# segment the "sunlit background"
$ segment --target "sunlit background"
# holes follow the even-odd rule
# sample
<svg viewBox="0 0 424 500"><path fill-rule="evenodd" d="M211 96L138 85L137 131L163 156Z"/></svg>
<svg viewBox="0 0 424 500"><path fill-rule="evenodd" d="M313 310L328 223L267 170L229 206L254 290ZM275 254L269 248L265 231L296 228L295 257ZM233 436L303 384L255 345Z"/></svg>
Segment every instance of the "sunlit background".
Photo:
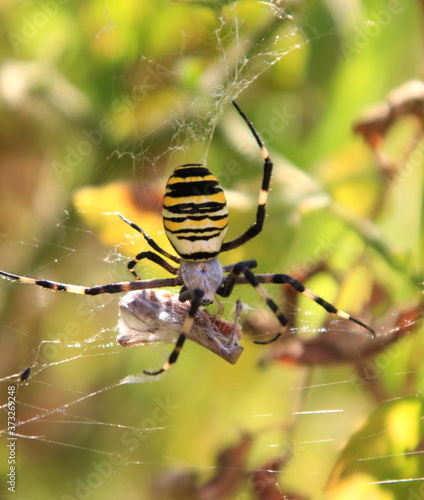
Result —
<svg viewBox="0 0 424 500"><path fill-rule="evenodd" d="M7 406L3 407L0 459L0 497L24 499L260 499L423 499L422 359L421 284L423 278L423 144L421 137L424 110L422 3L417 1L230 1L31 1L5 0L0 7L2 39L0 47L0 269L12 273L85 286L130 280L126 262L148 246L140 235L115 215L116 210L140 226L171 252L162 227L161 208L163 188L173 168L179 164L205 162L226 190L230 213L229 239L239 236L255 219L263 162L258 146L230 101L236 98L263 138L275 164L265 227L259 236L241 248L221 256L223 265L256 258L259 273L289 273L299 278L322 297L374 327L378 337L373 341L367 331L329 314L307 298L274 285L267 290L291 320L291 338L266 347L252 343L276 332L275 320L252 288L240 285L224 303L226 320L234 321L236 299L242 299L243 353L235 366L196 344L187 342L176 365L161 377L146 378L141 370L160 368L173 346L161 344L124 348L116 344L119 295L94 297L64 294L4 280L0 281L0 402L7 404L9 386L16 387L16 497L8 489ZM137 266L142 278L168 277L166 271L146 261ZM31 366L28 381L20 382L20 372Z"/></svg>

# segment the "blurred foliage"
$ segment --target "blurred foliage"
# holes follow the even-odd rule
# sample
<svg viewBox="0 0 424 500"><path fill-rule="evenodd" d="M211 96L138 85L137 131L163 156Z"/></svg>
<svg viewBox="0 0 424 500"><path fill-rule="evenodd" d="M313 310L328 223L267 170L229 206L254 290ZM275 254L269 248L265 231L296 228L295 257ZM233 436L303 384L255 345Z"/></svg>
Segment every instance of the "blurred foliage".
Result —
<svg viewBox="0 0 424 500"><path fill-rule="evenodd" d="M306 341L316 336L321 326L346 337L359 354L338 359L343 366L275 362L260 371L258 361L271 347L253 345L247 332L242 342L245 351L234 367L197 345L186 345L177 364L163 377L143 383L118 383L129 376L160 366L170 347L124 348L115 345L119 296L84 297L65 295L5 281L0 283L2 399L27 365L33 367L27 383L18 386L17 419L30 421L16 430L24 436L18 440L17 491L20 498L67 499L214 498L250 499L307 498L392 500L423 497L422 430L422 329L420 284L424 279L422 95L401 92L400 101L389 100L392 91L423 75L422 2L370 0L286 1L108 1L4 0L0 6L0 118L4 125L0 130L0 270L63 282L88 285L130 280L125 262L147 246L142 237L115 215L117 211L137 223L169 251L159 215L166 176L180 163L205 161L226 189L230 211L229 238L236 236L254 220L262 170L261 154L230 102L235 98L263 137L275 164L265 229L254 241L222 257L223 264L256 258L259 273L286 272L305 277L307 285L331 302L377 327L377 334L392 339L366 358L358 348L350 325L336 321L305 297L291 299L275 287L269 292L293 320L293 332ZM224 302L226 319L233 318L236 297L262 314L264 306L253 289L240 287ZM159 267L144 262L137 270L145 278L167 276ZM405 308L417 314L406 326L395 322ZM6 445L0 447L1 478L8 472ZM402 327L401 341L391 334ZM9 496L2 480L0 495Z"/></svg>
<svg viewBox="0 0 424 500"><path fill-rule="evenodd" d="M384 484L390 476L392 480L391 491L391 496L375 496L377 498L413 498L412 492L418 492L421 486L416 486L413 482L420 483L419 477L424 467L422 453L422 401L414 397L385 404L377 409L374 414L370 415L366 424L352 437L340 456L330 479L328 488L331 492L327 498L371 498L379 492L375 487L379 482ZM362 446L364 440L370 443L368 447ZM375 453L377 449L379 453L378 461Z"/></svg>

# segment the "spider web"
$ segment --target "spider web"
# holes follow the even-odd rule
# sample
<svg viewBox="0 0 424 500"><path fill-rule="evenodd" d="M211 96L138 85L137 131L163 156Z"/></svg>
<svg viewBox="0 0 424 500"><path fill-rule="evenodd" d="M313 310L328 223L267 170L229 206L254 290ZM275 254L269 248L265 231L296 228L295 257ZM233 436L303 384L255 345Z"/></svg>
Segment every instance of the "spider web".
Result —
<svg viewBox="0 0 424 500"><path fill-rule="evenodd" d="M285 311L293 320L293 331L306 341L293 347L315 355L309 339L332 336L346 339L336 362L348 362L345 368L304 366L293 352L273 352L252 344L247 334L242 346L246 349L235 368L194 343L185 347L178 364L164 376L153 378L143 375L141 370L160 367L170 350L162 345L125 349L116 344L119 296L80 297L7 282L0 284L3 307L1 323L2 409L4 415L0 497L14 498L6 481L15 479L19 498L106 499L124 495L129 498L233 498L237 500L279 498L292 492L293 498L319 498L337 459L343 467L350 459L359 467L352 484L373 488L391 480L394 490L407 481L410 496L418 492L424 469L417 465L407 477L368 475L358 466L364 461L382 460L373 447L371 457L339 454L342 446L374 410L380 394L382 406L393 404L379 385L379 377L398 387L413 379L419 380L421 373L407 334L394 351L370 361L368 339L343 321L329 321L313 304L282 295L281 290L269 290L277 304L285 298ZM118 62L108 80L113 92L104 114L122 113L123 128L135 129L113 148L86 173L68 175L66 156L55 163L55 175L42 172L32 204L36 213L49 213L38 226L8 224L3 233L2 270L68 283L89 285L130 280L126 266L129 255L139 252L140 238L123 225L120 236L109 237L95 219L91 226L88 217L95 213L111 227L118 207L105 208L100 204L71 211L71 191L95 182L105 188L124 177L138 188L134 192L126 185L118 195L131 192L137 206L158 190L174 165L189 161L210 162L216 159L222 143L246 162L247 176L232 173L230 162L216 174L229 194L229 206L241 222L252 220L261 177L252 173L260 164L260 155L243 122L231 108L230 101L253 93L285 59L336 35L334 27L310 25L307 13L283 2L258 2L256 25L249 17L248 2L217 2L225 8L203 11L205 2L169 3L168 8L180 23L179 9L215 19L207 33L196 31L182 36L176 52L150 54L139 42L133 80ZM283 210L287 222L299 212L286 210L292 199L323 202L319 183L273 151L278 140L265 126L272 117L258 100L257 124L283 174L275 172L268 219L271 228L253 248L264 263L277 238L271 220ZM422 323L416 298L406 313L400 306L388 308L377 332L390 339L403 328L394 319L408 320L408 331L416 332ZM95 35L117 51L123 35L118 13L105 1ZM312 265L335 253L339 260L347 256L335 238L318 242L319 257L312 253ZM253 290L238 291L245 305L244 322L249 311L262 316L263 307ZM165 98L173 102L164 118L149 122L141 115ZM319 291L330 300L342 299L336 293L338 275L319 281ZM209 63L205 68L195 55L188 61L184 57L196 44L209 50ZM405 438L404 446L388 452L402 459L407 452L420 454L421 448ZM271 315L259 317L259 335L273 328ZM190 71L199 72L203 72L196 92L190 92ZM226 319L232 320L236 296L224 302ZM191 65L181 82L179 64L167 64L167 58ZM300 238L286 258L291 266L302 242ZM402 417L417 422L423 415L413 408ZM380 431L376 417L365 434L371 438ZM333 16L347 16L337 2L330 3ZM415 395L405 389L399 398L408 406ZM300 268L310 269L310 255L300 254ZM147 266L142 278L157 277L157 268ZM404 192L423 179L412 178L404 182ZM287 367L278 363L285 357L300 365ZM184 90L184 99L174 101L166 96L170 90L173 97ZM256 366L260 358L271 365L262 371ZM93 142L100 122L88 129ZM229 263L252 255L231 255ZM15 477L11 472L9 459L16 459ZM73 94L84 114L84 100ZM356 2L345 8L356 15ZM289 107L286 117L291 120L294 112ZM44 11L32 10L29 19ZM261 272L281 272L264 267ZM81 159L91 161L93 152ZM339 232L338 224L327 227ZM73 150L82 142L76 138ZM270 475L259 478L259 471ZM123 93L122 79L128 93Z"/></svg>

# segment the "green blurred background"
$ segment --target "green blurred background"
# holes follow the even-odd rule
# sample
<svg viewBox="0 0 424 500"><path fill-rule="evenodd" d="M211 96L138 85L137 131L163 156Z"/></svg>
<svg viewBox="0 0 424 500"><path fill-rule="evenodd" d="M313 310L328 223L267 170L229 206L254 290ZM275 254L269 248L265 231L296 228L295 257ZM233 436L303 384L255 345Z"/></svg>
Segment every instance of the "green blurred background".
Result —
<svg viewBox="0 0 424 500"><path fill-rule="evenodd" d="M307 286L344 309L375 326L379 337L389 335L394 315L407 308L417 312L423 275L422 143L406 160L401 157L412 135L419 137L420 120L410 116L394 119L381 144L396 166L386 171L363 139L351 129L363 111L406 82L423 76L422 2L414 1L206 1L4 1L0 4L0 92L0 270L67 283L88 285L130 280L125 263L147 244L112 213L119 211L145 229L169 250L160 220L161 195L168 175L177 164L204 161L217 176L228 194L230 213L229 238L236 236L254 220L262 172L261 154L230 101L236 98L265 141L275 165L265 230L253 242L222 257L223 264L255 258L261 273L287 272L308 275ZM0 284L0 353L2 403L7 400L7 389L26 366L33 366L28 385L18 384L17 419L26 423L18 427L17 497L7 491L8 453L5 433L0 452L0 498L41 499L189 498L276 499L253 485L252 474L276 457L291 455L274 479L290 498L367 499L424 498L421 425L422 345L419 316L401 343L371 359L350 338L350 323L342 329L348 349L358 349L359 368L350 362L326 366L274 363L260 370L257 360L273 347L254 345L247 332L242 341L245 352L234 367L195 344L186 345L177 364L163 377L120 385L119 380L161 365L171 347L162 345L125 349L115 344L119 297L90 297L66 295L2 280ZM305 338L315 337L329 316L307 299L285 309L281 289L269 289ZM253 290L241 286L224 302L226 319L233 317L238 296L254 312L265 308ZM243 433L250 433L253 441L241 464L234 459L217 468L216 457L225 448L239 443ZM163 270L143 262L138 271L145 278L166 276ZM214 477L220 488L210 497L200 488ZM366 365L375 369L368 386L357 373ZM238 471L225 482L221 475L225 469Z"/></svg>

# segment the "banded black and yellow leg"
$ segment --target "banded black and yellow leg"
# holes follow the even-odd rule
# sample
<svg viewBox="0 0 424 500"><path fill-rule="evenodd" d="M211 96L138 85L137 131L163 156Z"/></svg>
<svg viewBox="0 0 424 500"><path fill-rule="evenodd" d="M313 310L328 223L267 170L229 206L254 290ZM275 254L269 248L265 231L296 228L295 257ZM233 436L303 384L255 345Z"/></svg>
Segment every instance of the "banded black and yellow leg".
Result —
<svg viewBox="0 0 424 500"><path fill-rule="evenodd" d="M369 331L374 339L375 337L375 332L371 327L342 310L338 309L332 304L322 298L306 287L297 279L285 274L270 274L268 275L255 275L257 282L267 284L288 284L297 291L315 302L322 307L328 312L336 315L341 318L349 320L359 325Z"/></svg>
<svg viewBox="0 0 424 500"><path fill-rule="evenodd" d="M258 264L257 265L257 261L252 259L253 260L250 260L242 261L243 264L250 269L256 268ZM234 265L235 264L232 264L224 266L223 265L222 269L224 273L230 272L233 269Z"/></svg>
<svg viewBox="0 0 424 500"><path fill-rule="evenodd" d="M266 275L256 276L256 280L261 283L288 284L297 291L315 302L322 307L328 312L336 315L341 318L349 320L359 325L369 331L374 339L375 335L375 331L367 325L344 311L338 309L332 304L328 302L316 294L311 290L307 288L297 279L285 274Z"/></svg>
<svg viewBox="0 0 424 500"><path fill-rule="evenodd" d="M149 245L151 247L165 257L173 261L178 264L180 262L180 258L175 256L164 250L160 246L141 228L136 224L128 219L118 212L115 212L117 216L119 216L123 221L141 234Z"/></svg>
<svg viewBox="0 0 424 500"><path fill-rule="evenodd" d="M23 283L36 285L45 288L58 291L63 291L76 294L86 294L87 287L80 286L76 285L64 284L42 279L35 279L23 276L20 276L0 271L0 275L1 275L12 280L15 280Z"/></svg>
<svg viewBox="0 0 424 500"><path fill-rule="evenodd" d="M243 261L242 263L236 264L227 277L226 280L218 292L220 295L225 297L230 295L238 277L242 272L245 276L247 281L255 287L276 315L282 325L286 327L288 320L279 310L266 291L260 284L288 284L297 291L315 302L322 307L328 312L356 323L370 332L373 338L375 338L375 332L371 327L354 317L344 311L338 309L332 304L320 297L311 290L307 288L297 279L285 274L279 274L257 275L253 274ZM270 343L277 339L285 329L285 328L273 338L265 343Z"/></svg>
<svg viewBox="0 0 424 500"><path fill-rule="evenodd" d="M157 264L164 269L170 273L176 276L178 269L174 267L166 261L160 256L154 253L155 252L146 251L138 254L132 260L128 262L127 266L130 272L132 273L136 280L141 280L134 268L141 260L146 259L151 261Z"/></svg>
<svg viewBox="0 0 424 500"><path fill-rule="evenodd" d="M256 220L242 235L228 242L224 242L221 249L221 252L225 252L236 248L242 245L260 233L262 230L265 219L266 211L266 206L272 173L273 165L268 152L255 129L253 125L244 113L234 100L233 104L248 126L260 149L264 162L262 184L261 189L259 194Z"/></svg>
<svg viewBox="0 0 424 500"><path fill-rule="evenodd" d="M34 285L53 290L76 294L94 295L105 294L112 294L154 288L181 286L181 279L178 277L159 279L152 279L140 281L136 281L113 283L88 287L84 286L60 283L47 280L41 280L12 274L0 271L0 275L12 280L15 280L24 283Z"/></svg>
<svg viewBox="0 0 424 500"><path fill-rule="evenodd" d="M235 265L226 278L226 280L219 291L219 295L226 297L230 295L238 277L238 276L243 273L249 284L251 284L276 316L281 326L278 332L268 341L254 341L258 344L266 344L271 343L278 339L286 330L289 322L288 318L282 313L274 301L256 278L256 276L246 264L251 263L257 264L253 261L249 261L247 262L241 262Z"/></svg>
<svg viewBox="0 0 424 500"><path fill-rule="evenodd" d="M134 269L138 262L144 258L146 258L155 262L172 274L176 274L177 270L163 259L152 252L140 252L136 257L129 262L127 266L129 270L133 275L136 280L141 280L135 269ZM176 263L180 263L180 259L164 250L141 228L118 212L115 212L123 221L141 234L150 246L159 253Z"/></svg>
<svg viewBox="0 0 424 500"><path fill-rule="evenodd" d="M192 300L188 315L187 315L183 324L181 332L174 348L169 357L167 362L158 370L153 372L145 370L142 371L147 375L151 375L153 376L158 375L169 369L177 360L187 337L190 332L194 322L195 316L201 304L201 301L204 294L203 290L196 289L194 292L194 296Z"/></svg>

